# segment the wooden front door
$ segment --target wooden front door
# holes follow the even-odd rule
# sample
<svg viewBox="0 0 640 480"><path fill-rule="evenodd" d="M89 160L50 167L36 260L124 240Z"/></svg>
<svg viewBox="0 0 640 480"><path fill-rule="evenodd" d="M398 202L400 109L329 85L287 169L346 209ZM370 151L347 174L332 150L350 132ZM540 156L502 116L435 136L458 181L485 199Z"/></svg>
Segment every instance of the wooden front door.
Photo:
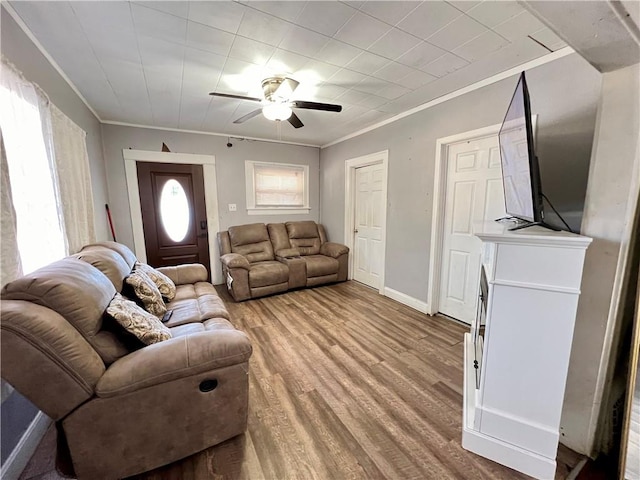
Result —
<svg viewBox="0 0 640 480"><path fill-rule="evenodd" d="M203 173L202 165L176 164L148 162L136 162L147 260L150 265L155 267L176 265L187 263L201 263L206 267L210 277L210 264Z"/></svg>

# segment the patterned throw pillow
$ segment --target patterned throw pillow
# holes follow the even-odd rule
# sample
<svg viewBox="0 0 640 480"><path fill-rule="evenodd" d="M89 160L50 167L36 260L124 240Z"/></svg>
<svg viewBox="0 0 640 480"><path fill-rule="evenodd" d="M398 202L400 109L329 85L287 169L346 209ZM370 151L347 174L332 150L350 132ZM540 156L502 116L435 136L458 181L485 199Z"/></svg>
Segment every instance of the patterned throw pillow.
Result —
<svg viewBox="0 0 640 480"><path fill-rule="evenodd" d="M145 263L136 262L133 269L135 271L142 271L153 281L164 298L168 301L172 301L176 294L176 287L173 281L169 277Z"/></svg>
<svg viewBox="0 0 640 480"><path fill-rule="evenodd" d="M137 305L132 301L128 300L120 294L116 293L106 310L107 314L114 318L122 327L142 341L146 345L148 345L170 339L172 336L171 331L164 325L153 315L147 312Z"/></svg>
<svg viewBox="0 0 640 480"><path fill-rule="evenodd" d="M132 287L137 298L143 303L145 310L159 318L163 317L167 310L160 292L153 281L144 273L141 271L133 271L129 276L125 278L125 282Z"/></svg>

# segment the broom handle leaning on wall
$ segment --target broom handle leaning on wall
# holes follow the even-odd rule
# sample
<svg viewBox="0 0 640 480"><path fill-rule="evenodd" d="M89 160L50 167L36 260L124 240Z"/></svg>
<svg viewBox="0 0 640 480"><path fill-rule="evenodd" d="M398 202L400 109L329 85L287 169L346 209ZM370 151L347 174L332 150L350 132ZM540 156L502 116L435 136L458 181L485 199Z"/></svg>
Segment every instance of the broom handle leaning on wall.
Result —
<svg viewBox="0 0 640 480"><path fill-rule="evenodd" d="M108 204L105 204L105 207L109 224L113 240L115 242L117 241L111 215L110 210Z"/></svg>

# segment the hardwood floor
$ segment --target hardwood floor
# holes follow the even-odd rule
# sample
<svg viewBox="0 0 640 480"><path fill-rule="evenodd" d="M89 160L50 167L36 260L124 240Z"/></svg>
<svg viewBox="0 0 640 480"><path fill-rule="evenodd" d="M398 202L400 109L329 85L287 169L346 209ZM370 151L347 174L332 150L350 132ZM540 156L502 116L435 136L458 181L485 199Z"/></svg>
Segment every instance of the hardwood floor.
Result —
<svg viewBox="0 0 640 480"><path fill-rule="evenodd" d="M227 304L234 325L249 335L255 348L250 365L250 403L248 429L245 434L178 462L135 477L136 480L245 479L504 479L514 480L531 478L464 450L461 445L463 335L467 328L452 321L422 314L355 282L298 291L235 304L223 289L218 289ZM50 433L43 441L21 479L61 479L53 469L54 439ZM556 479L565 479L582 457L560 446Z"/></svg>

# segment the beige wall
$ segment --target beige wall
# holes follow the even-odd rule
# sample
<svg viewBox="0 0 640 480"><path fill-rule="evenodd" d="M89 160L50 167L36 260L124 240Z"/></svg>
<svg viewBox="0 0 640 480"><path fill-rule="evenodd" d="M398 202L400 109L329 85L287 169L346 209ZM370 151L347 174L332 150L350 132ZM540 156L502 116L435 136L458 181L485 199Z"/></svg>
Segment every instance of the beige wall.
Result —
<svg viewBox="0 0 640 480"><path fill-rule="evenodd" d="M563 443L580 453L591 454L595 446L594 442L604 390L612 386L605 385L611 352L611 343L616 329L615 320L624 257L627 246L624 242L633 213L630 209L633 188L637 199L637 187L640 170L637 153L640 128L640 64L604 74L597 121L582 228L582 233L595 239L587 252L569 369L561 427ZM612 414L605 410L600 414L604 416Z"/></svg>
<svg viewBox="0 0 640 480"><path fill-rule="evenodd" d="M216 159L216 167L219 221L221 230L226 230L229 226L250 223L262 222L266 223L296 220L319 220L319 149L315 147L308 147L267 142L230 139L234 147L227 148L227 137L104 124L102 128L104 143L104 154L110 195L109 201L118 240L133 248L133 235L122 151L128 148L138 150L161 151L162 143L166 143L172 152L198 154L214 155ZM285 215L248 215L246 209L245 160L265 161L309 165L310 210L309 214ZM231 203L237 204L236 212L230 212L227 205Z"/></svg>

